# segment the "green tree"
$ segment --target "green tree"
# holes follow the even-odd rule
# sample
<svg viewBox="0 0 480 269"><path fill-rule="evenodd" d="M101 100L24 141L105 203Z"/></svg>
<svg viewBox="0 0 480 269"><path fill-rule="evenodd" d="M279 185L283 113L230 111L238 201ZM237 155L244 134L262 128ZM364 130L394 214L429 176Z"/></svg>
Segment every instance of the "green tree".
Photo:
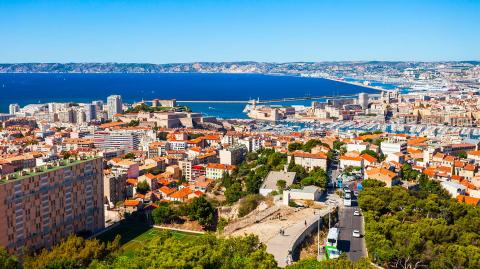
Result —
<svg viewBox="0 0 480 269"><path fill-rule="evenodd" d="M338 140L335 140L333 143L333 149L337 150L341 150L340 149L344 144L345 146L345 143Z"/></svg>
<svg viewBox="0 0 480 269"><path fill-rule="evenodd" d="M303 145L303 151L307 152L311 152L312 148L313 148L320 145L329 148L328 144L324 143L320 140L316 139L312 139L308 141Z"/></svg>
<svg viewBox="0 0 480 269"><path fill-rule="evenodd" d="M291 152L298 150L301 150L303 146L303 144L298 142L293 142L288 145L288 151Z"/></svg>
<svg viewBox="0 0 480 269"><path fill-rule="evenodd" d="M256 194L258 193L262 183L262 178L254 172L252 171L250 171L250 172L246 178L245 183L247 193L252 194Z"/></svg>
<svg viewBox="0 0 480 269"><path fill-rule="evenodd" d="M198 221L201 225L210 228L213 226L215 219L215 209L212 204L208 201L202 195L200 197L192 199L191 203L187 207L187 212L190 219Z"/></svg>
<svg viewBox="0 0 480 269"><path fill-rule="evenodd" d="M10 269L14 269L18 268L19 264L19 263L16 257L8 254L8 253L4 248L0 247L0 268Z"/></svg>
<svg viewBox="0 0 480 269"><path fill-rule="evenodd" d="M281 191L285 189L286 187L286 181L284 180L278 180L276 183L276 185L279 191Z"/></svg>
<svg viewBox="0 0 480 269"><path fill-rule="evenodd" d="M266 269L276 269L277 265L272 254L267 254L265 246L260 243L257 237L252 235L240 237L217 238L213 235L208 234L191 240L180 239L174 236L171 232L163 231L158 238L147 243L143 246L131 256L119 256L110 261L96 262L93 267L95 268L110 269L125 268L129 269L152 268L237 268L255 269L257 268Z"/></svg>
<svg viewBox="0 0 480 269"><path fill-rule="evenodd" d="M148 183L145 181L141 181L139 182L138 182L136 187L136 191L141 194L146 194L149 190L150 192L150 187Z"/></svg>
<svg viewBox="0 0 480 269"><path fill-rule="evenodd" d="M43 249L41 252L33 256L26 256L23 264L25 269L62 268L85 268L94 260L101 260L106 258L110 255L109 250L105 244L97 240L87 240L80 237L70 236L66 240L55 246L50 250ZM110 249L111 252L115 251L114 249Z"/></svg>
<svg viewBox="0 0 480 269"><path fill-rule="evenodd" d="M139 126L140 122L140 120L131 120L128 124L129 127L134 127Z"/></svg>
<svg viewBox="0 0 480 269"><path fill-rule="evenodd" d="M252 211L256 209L259 204L263 199L263 196L257 194L253 195L251 194L246 196L240 200L239 210L238 217L242 217L248 214Z"/></svg>
<svg viewBox="0 0 480 269"><path fill-rule="evenodd" d="M162 140L160 141L164 141L167 140L168 132L161 132L157 133L157 139Z"/></svg>
<svg viewBox="0 0 480 269"><path fill-rule="evenodd" d="M134 153L132 152L125 154L124 157L126 159L135 159L136 157Z"/></svg>
<svg viewBox="0 0 480 269"><path fill-rule="evenodd" d="M360 154L367 154L373 157L378 159L378 155L375 151L371 150L364 150L360 152L362 153Z"/></svg>
<svg viewBox="0 0 480 269"><path fill-rule="evenodd" d="M387 185L382 181L377 180L373 179L369 179L371 178L367 179L362 182L362 186L365 187L380 187L384 187Z"/></svg>
<svg viewBox="0 0 480 269"><path fill-rule="evenodd" d="M156 225L157 224L165 224L170 223L176 219L177 218L175 210L173 210L168 204L166 205L161 205L160 207L156 208L152 211L152 217Z"/></svg>
<svg viewBox="0 0 480 269"><path fill-rule="evenodd" d="M286 269L323 269L323 268L327 269L331 268L332 269L342 268L349 269L376 269L366 258L361 258L358 262L353 262L348 259L344 257L339 257L341 258L326 260L318 261L315 259L310 258L301 260L297 262L292 265L287 266Z"/></svg>
<svg viewBox="0 0 480 269"><path fill-rule="evenodd" d="M241 183L237 182L236 182L229 186L227 189L226 187L225 196L227 203L231 204L237 202L244 194L243 192Z"/></svg>

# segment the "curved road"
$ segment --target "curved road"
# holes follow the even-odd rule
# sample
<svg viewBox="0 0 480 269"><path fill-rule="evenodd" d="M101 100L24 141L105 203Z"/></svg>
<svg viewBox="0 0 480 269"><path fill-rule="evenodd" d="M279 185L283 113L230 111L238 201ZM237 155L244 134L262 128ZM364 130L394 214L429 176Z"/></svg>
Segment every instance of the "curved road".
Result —
<svg viewBox="0 0 480 269"><path fill-rule="evenodd" d="M324 216L330 212L332 212L335 206L330 205L322 210L317 210L315 216L313 214L304 220L298 220L298 222L284 229L285 231L284 235L278 234L266 242L267 252L273 255L278 264L278 266L284 268L287 264L287 257L289 256L289 252L293 249L297 240L304 232L307 228L313 225L317 225L318 218ZM307 224L305 226L305 220Z"/></svg>

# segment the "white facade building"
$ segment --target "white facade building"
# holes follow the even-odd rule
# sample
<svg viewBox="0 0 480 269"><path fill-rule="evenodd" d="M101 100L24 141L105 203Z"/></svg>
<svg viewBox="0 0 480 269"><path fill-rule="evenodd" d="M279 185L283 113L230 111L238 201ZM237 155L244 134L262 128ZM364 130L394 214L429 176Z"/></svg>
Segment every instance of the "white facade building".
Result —
<svg viewBox="0 0 480 269"><path fill-rule="evenodd" d="M119 95L112 95L107 98L107 104L108 118L112 120L114 115L122 112L123 111L122 106L123 105L121 96Z"/></svg>
<svg viewBox="0 0 480 269"><path fill-rule="evenodd" d="M9 113L10 115L14 115L21 110L20 109L20 108L18 104L10 104L9 107Z"/></svg>

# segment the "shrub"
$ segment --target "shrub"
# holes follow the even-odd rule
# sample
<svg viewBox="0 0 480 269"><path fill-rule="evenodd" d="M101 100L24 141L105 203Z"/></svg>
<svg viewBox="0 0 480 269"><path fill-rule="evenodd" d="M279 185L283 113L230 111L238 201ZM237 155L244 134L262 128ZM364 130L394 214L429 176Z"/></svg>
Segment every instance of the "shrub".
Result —
<svg viewBox="0 0 480 269"><path fill-rule="evenodd" d="M257 194L255 195L248 195L241 200L240 201L239 212L237 216L242 217L248 214L257 208L257 207L262 200L263 200L263 196Z"/></svg>

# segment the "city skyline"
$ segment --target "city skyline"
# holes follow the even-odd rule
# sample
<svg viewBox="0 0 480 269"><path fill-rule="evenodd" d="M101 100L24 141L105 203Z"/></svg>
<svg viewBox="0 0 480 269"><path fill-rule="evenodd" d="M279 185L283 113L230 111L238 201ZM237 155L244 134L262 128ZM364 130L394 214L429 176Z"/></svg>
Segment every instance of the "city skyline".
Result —
<svg viewBox="0 0 480 269"><path fill-rule="evenodd" d="M324 61L364 61L368 60L413 61L480 60L480 55L476 49L480 40L478 31L480 5L478 1L451 1L393 2L369 1L359 3L355 1L304 1L300 3L291 1L227 2L205 1L200 3L167 1L137 3L118 1L75 2L49 1L38 3L31 1L10 1L0 5L0 33L4 38L0 52L0 57L4 63L34 62L121 62L156 63L247 61L273 62Z"/></svg>

